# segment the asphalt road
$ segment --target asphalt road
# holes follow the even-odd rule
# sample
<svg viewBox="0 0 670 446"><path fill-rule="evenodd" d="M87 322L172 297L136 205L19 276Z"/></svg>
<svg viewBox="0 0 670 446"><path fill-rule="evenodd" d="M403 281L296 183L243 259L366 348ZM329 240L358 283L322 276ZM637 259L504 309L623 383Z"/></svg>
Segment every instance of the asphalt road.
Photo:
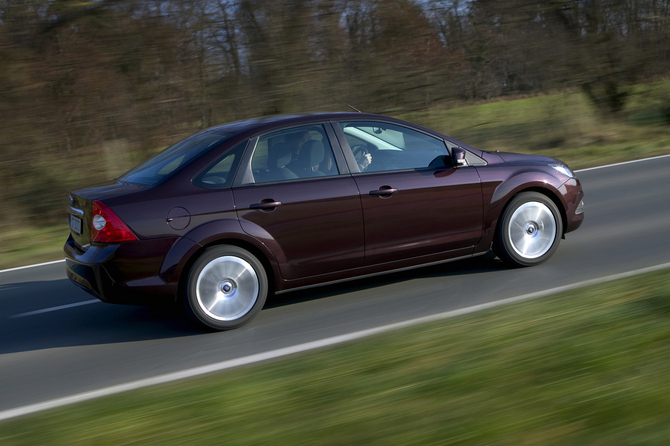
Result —
<svg viewBox="0 0 670 446"><path fill-rule="evenodd" d="M69 283L65 276L63 263L0 273L0 411L136 380L410 319L633 270L670 261L670 156L636 163L578 172L585 191L586 220L580 229L568 235L550 262L534 268L509 269L490 256L456 262L332 286L285 294L274 298L250 325L234 331L219 333L204 332L175 312L91 302L92 297Z"/></svg>

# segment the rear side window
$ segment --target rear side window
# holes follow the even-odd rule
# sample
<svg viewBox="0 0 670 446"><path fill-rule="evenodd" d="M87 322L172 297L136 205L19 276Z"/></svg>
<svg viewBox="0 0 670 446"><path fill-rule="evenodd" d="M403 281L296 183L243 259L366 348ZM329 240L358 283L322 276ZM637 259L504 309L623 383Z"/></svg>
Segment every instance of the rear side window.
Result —
<svg viewBox="0 0 670 446"><path fill-rule="evenodd" d="M232 184L234 175L248 141L249 140L245 140L226 152L203 171L194 178L193 184L197 186L209 189L219 189L230 188Z"/></svg>
<svg viewBox="0 0 670 446"><path fill-rule="evenodd" d="M339 171L335 161L334 154L323 125L317 124L290 128L274 132L261 136L256 145L251 161L254 183L263 183L296 179L315 178L339 175Z"/></svg>
<svg viewBox="0 0 670 446"><path fill-rule="evenodd" d="M178 171L190 162L209 150L217 146L230 137L231 135L224 133L213 131L205 131L189 137L175 144L149 160L133 169L120 178L121 181L152 186L157 184Z"/></svg>

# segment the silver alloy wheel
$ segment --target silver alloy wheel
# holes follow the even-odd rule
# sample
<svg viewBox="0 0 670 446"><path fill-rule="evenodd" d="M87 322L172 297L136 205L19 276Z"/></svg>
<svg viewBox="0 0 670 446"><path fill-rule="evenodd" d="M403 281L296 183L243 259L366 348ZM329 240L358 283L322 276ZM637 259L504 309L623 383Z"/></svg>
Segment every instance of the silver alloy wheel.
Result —
<svg viewBox="0 0 670 446"><path fill-rule="evenodd" d="M195 289L198 304L203 312L212 318L221 321L234 321L246 315L252 308L258 299L260 287L259 279L252 265L244 259L234 256L223 256L214 259L206 264L198 276Z"/></svg>
<svg viewBox="0 0 670 446"><path fill-rule="evenodd" d="M540 257L549 251L553 244L557 234L557 226L555 217L551 210L544 204L540 202L532 201L523 204L516 209L510 218L507 230L510 243L513 250L520 256L526 259L535 259Z"/></svg>

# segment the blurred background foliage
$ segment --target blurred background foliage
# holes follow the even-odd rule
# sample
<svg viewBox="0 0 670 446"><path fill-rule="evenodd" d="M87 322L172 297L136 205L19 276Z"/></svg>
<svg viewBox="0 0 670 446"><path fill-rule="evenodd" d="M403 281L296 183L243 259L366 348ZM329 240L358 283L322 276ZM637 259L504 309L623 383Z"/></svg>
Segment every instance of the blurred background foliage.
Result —
<svg viewBox="0 0 670 446"><path fill-rule="evenodd" d="M407 117L488 149L550 149L557 155L564 147L612 142L621 128L639 128L628 140L643 138L648 132L667 135L670 122L670 88L665 81L670 65L670 0L420 0L198 0L0 0L0 222L5 228L63 222L66 189L113 178L158 150L198 130L220 123L262 115L348 109L325 93L333 95L365 111ZM475 118L469 105L515 98L541 98L552 94L555 99L526 103L514 122L498 122L513 109L479 108Z"/></svg>

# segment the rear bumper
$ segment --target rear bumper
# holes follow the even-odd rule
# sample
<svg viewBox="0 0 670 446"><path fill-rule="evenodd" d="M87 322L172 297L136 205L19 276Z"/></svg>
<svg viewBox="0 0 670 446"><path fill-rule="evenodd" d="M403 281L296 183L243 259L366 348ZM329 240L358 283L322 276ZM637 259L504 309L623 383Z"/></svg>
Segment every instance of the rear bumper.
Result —
<svg viewBox="0 0 670 446"><path fill-rule="evenodd" d="M177 283L166 283L158 274L161 264L162 257L158 258L154 255L143 257L142 252L152 252L145 246L141 246L144 242L98 246L91 246L85 251L78 248L70 235L64 246L67 276L76 285L105 302L112 303L140 305L148 305L153 303L174 301L176 297ZM127 256L129 252L133 252L131 256Z"/></svg>

